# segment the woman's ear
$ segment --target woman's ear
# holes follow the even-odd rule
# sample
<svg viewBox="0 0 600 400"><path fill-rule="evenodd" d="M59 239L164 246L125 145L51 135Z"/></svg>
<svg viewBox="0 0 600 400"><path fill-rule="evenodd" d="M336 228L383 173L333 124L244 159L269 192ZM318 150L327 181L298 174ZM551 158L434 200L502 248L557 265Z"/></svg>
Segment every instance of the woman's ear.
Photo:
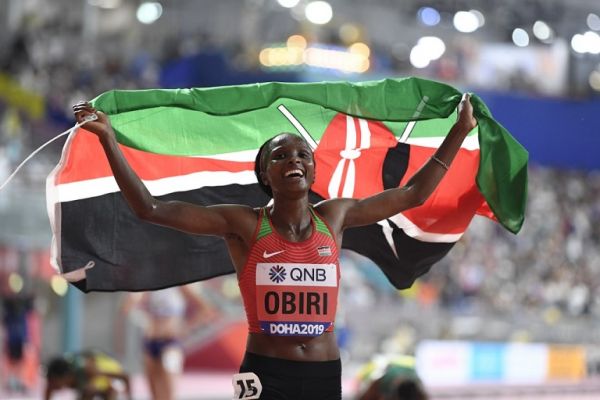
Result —
<svg viewBox="0 0 600 400"><path fill-rule="evenodd" d="M260 174L261 181L264 185L269 186L269 184L266 173L263 171L261 171Z"/></svg>

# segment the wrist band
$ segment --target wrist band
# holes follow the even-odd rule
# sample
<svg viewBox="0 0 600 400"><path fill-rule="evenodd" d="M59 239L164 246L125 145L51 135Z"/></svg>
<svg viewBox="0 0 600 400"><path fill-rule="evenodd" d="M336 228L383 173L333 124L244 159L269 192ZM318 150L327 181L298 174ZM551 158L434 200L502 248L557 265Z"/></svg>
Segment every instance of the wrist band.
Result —
<svg viewBox="0 0 600 400"><path fill-rule="evenodd" d="M434 155L430 157L432 158L431 159L436 162L441 166L447 171L449 169L449 165L444 162Z"/></svg>

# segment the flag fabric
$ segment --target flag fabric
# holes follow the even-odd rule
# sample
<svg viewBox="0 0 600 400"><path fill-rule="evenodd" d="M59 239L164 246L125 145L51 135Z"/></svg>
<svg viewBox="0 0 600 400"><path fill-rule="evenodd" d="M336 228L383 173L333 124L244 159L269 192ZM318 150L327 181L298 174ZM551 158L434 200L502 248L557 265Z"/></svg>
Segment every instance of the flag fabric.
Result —
<svg viewBox="0 0 600 400"><path fill-rule="evenodd" d="M449 85L417 78L404 78L359 83L337 82L313 83L271 83L209 88L108 91L91 102L96 108L108 114L124 154L154 196L167 200L176 199L204 205L228 203L263 207L270 199L260 190L253 173L253 160L261 143L282 131L302 135L314 149L317 174L310 196L313 202L334 197L363 197L404 184L435 151L455 121L462 93ZM191 235L141 221L131 212L120 193L98 139L83 127L72 133L65 144L59 163L47 179L47 206L53 233L52 262L67 279L83 291L152 290L205 279L234 272L223 240L217 237ZM476 213L490 218L516 234L523 223L527 189L527 152L493 117L479 96L471 95L478 126L467 137L446 176L425 204L369 226L346 230L342 246L372 259L396 288L407 288L446 254L460 238Z"/></svg>

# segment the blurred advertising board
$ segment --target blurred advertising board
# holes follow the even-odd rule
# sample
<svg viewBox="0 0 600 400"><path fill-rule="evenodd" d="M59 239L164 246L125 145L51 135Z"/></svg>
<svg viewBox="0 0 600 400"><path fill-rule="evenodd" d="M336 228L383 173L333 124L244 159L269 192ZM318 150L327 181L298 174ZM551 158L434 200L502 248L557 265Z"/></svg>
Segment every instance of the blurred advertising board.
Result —
<svg viewBox="0 0 600 400"><path fill-rule="evenodd" d="M418 374L427 385L446 386L480 383L525 384L538 384L563 381L577 381L586 377L586 360L584 347L575 345L555 345L535 343L468 342L464 341L423 341L418 346L416 352L416 365Z"/></svg>

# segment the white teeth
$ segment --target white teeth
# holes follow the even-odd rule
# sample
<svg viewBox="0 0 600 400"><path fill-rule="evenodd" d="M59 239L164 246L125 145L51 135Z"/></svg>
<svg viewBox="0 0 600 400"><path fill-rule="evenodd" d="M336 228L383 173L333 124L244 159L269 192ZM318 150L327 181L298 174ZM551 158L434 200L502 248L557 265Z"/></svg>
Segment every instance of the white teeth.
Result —
<svg viewBox="0 0 600 400"><path fill-rule="evenodd" d="M299 174L300 176L304 176L303 172L302 171L298 169L293 169L295 170L291 170L285 173L285 177L287 177L294 174Z"/></svg>

